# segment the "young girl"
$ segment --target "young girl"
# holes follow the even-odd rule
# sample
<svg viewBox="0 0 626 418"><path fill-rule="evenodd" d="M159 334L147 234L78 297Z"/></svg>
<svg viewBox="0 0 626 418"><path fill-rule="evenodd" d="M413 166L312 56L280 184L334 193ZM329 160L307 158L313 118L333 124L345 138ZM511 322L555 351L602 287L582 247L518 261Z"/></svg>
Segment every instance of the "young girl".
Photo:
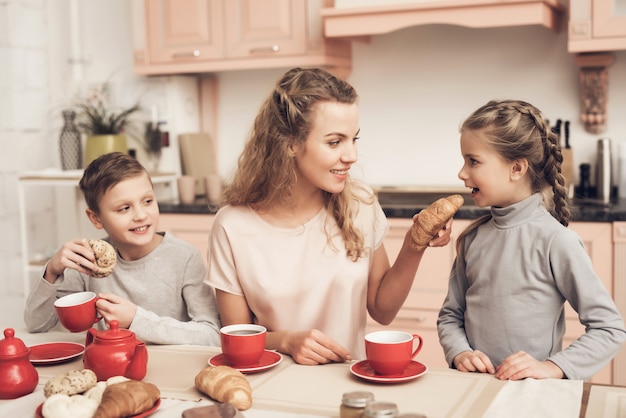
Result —
<svg viewBox="0 0 626 418"><path fill-rule="evenodd" d="M472 196L479 207L491 206L491 214L476 220L461 235L457 243L457 258L450 277L448 294L438 318L438 332L448 363L459 370L492 373L499 379L552 378L587 379L604 366L618 352L626 337L623 320L597 275L579 237L567 227L570 214L561 168L562 157L557 137L543 119L538 109L524 101L491 101L474 112L462 125L460 144L464 162L458 177L472 190ZM565 329L564 306L566 299L577 312L586 332L566 349L561 348Z"/></svg>
<svg viewBox="0 0 626 418"><path fill-rule="evenodd" d="M216 288L218 308L223 325L256 322L268 328L267 347L290 355L300 364L317 364L365 357L363 340L368 312L374 320L386 325L392 321L406 298L424 251L416 252L410 248L411 234L407 235L395 264L391 267L382 241L387 229L386 218L370 188L350 178L350 169L357 160L356 144L359 133L357 95L352 86L323 70L295 68L286 72L262 106L254 124L252 134L239 159L238 169L231 184L225 191L226 206L219 211L214 221L210 238L208 283ZM449 225L442 235L432 241L430 245L445 245L450 241Z"/></svg>

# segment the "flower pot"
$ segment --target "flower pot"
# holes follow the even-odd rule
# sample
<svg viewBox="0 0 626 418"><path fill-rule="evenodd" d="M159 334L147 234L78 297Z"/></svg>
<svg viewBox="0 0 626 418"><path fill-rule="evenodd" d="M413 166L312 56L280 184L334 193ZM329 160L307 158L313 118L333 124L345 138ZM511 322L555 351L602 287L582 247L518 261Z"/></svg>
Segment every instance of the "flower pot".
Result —
<svg viewBox="0 0 626 418"><path fill-rule="evenodd" d="M127 137L123 134L119 134L115 135L93 135L86 138L84 166L86 166L95 159L102 155L112 152L116 152L128 153Z"/></svg>

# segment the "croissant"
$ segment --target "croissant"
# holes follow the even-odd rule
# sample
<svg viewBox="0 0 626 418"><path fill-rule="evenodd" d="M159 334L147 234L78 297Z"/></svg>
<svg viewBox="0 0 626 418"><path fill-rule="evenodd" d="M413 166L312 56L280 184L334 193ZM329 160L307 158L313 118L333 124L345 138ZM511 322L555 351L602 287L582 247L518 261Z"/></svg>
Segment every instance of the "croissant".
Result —
<svg viewBox="0 0 626 418"><path fill-rule="evenodd" d="M127 417L139 414L146 411L154 406L155 402L160 398L160 392L158 387L153 384L135 380L130 380L122 382L108 385L102 395L102 399L92 418L114 418Z"/></svg>
<svg viewBox="0 0 626 418"><path fill-rule="evenodd" d="M411 228L411 234L412 240L411 247L416 251L421 251L425 249L429 243L446 224L464 203L464 198L460 195L456 194L447 197L438 199L419 213L417 218Z"/></svg>
<svg viewBox="0 0 626 418"><path fill-rule="evenodd" d="M239 410L246 410L250 408L252 404L252 389L246 377L239 371L228 366L221 365L219 366L209 366L201 370L195 377L195 387L199 390L218 402L225 403L230 403Z"/></svg>

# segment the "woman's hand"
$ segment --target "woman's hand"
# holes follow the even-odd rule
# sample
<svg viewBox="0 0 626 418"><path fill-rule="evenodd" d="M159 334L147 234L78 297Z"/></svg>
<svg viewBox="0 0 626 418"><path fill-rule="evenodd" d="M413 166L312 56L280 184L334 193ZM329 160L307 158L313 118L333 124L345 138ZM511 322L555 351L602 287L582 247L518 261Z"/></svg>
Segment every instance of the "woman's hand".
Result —
<svg viewBox="0 0 626 418"><path fill-rule="evenodd" d="M507 357L496 369L495 377L502 380L520 380L526 378L544 379L545 378L555 378L559 379L564 377L563 371L554 363L548 360L544 361L537 360L526 352L520 351Z"/></svg>
<svg viewBox="0 0 626 418"><path fill-rule="evenodd" d="M453 219L451 218L442 229L438 232L436 237L430 241L429 246L432 247L441 247L447 245L451 239L451 235Z"/></svg>
<svg viewBox="0 0 626 418"><path fill-rule="evenodd" d="M352 359L350 353L344 348L319 330L314 329L308 331L286 332L276 332L268 333L268 339L278 342L277 350L290 355L297 363L308 365L324 364L332 362L344 362Z"/></svg>
<svg viewBox="0 0 626 418"><path fill-rule="evenodd" d="M472 351L464 351L456 356L453 361L457 370L465 372L476 372L494 374L496 371L490 359L482 352L478 350Z"/></svg>
<svg viewBox="0 0 626 418"><path fill-rule="evenodd" d="M113 294L100 293L97 297L101 298L95 303L99 314L104 318L107 325L113 320L117 320L119 323L119 328L129 328L136 314L137 306L129 300Z"/></svg>

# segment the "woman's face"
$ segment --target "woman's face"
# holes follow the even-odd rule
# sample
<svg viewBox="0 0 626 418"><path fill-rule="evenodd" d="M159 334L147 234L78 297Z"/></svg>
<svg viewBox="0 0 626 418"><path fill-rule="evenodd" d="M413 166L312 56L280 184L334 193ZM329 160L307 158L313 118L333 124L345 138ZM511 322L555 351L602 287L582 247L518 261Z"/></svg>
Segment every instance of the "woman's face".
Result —
<svg viewBox="0 0 626 418"><path fill-rule="evenodd" d="M357 160L356 140L360 129L357 105L328 101L317 103L313 110L311 130L307 138L303 149L296 152L296 167L298 178L297 187L301 189L319 189L331 193L339 193L344 189L350 168Z"/></svg>

